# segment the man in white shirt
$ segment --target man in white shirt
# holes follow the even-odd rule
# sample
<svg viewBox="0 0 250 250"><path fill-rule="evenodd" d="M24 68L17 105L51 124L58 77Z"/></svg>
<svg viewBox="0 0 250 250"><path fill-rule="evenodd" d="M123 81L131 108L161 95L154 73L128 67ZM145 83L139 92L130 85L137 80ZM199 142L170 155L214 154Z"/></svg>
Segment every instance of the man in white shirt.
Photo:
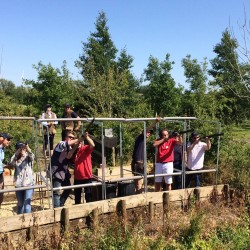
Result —
<svg viewBox="0 0 250 250"><path fill-rule="evenodd" d="M200 137L198 133L194 131L191 135L191 140L188 144L187 147L187 153L188 157L187 164L187 170L190 171L198 170L203 168L205 151L210 150L211 146L211 142L209 138L207 137L205 138L205 142L202 142ZM196 173L194 174L190 174L186 175L186 187L189 187L190 183L193 177L195 180L195 187L200 187L201 185L201 175L200 173Z"/></svg>

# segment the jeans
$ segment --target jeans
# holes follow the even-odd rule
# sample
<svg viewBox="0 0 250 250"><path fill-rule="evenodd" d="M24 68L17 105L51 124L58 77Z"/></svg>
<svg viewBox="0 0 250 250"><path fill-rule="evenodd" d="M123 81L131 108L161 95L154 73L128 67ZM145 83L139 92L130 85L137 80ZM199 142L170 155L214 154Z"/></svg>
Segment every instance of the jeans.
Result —
<svg viewBox="0 0 250 250"><path fill-rule="evenodd" d="M71 189L67 189L62 191L61 190L53 191L53 200L54 208L61 207L63 207L71 191ZM62 180L55 178L53 179L52 180L53 188L69 186L71 186L70 179L66 179L62 181Z"/></svg>
<svg viewBox="0 0 250 250"><path fill-rule="evenodd" d="M33 189L30 189L26 190L16 191L16 195L18 202L18 209L17 213L20 214L27 213L31 213L31 201L34 191Z"/></svg>
<svg viewBox="0 0 250 250"><path fill-rule="evenodd" d="M82 188L75 188L74 190L75 200L75 204L81 204L81 200ZM90 187L84 187L85 198L86 202L91 202L92 200L92 188ZM74 180L74 185L76 185L92 183L91 179L87 179L83 180Z"/></svg>
<svg viewBox="0 0 250 250"><path fill-rule="evenodd" d="M186 175L186 187L189 187L190 186L190 182L191 182L193 178L195 182L195 187L201 187L201 173L196 173L194 174L190 174ZM191 171L190 169L186 169L186 171Z"/></svg>
<svg viewBox="0 0 250 250"><path fill-rule="evenodd" d="M1 173L0 176L0 190L3 190L4 188L4 180L3 173ZM4 193L0 193L0 208L1 206L1 205L3 201L3 197Z"/></svg>

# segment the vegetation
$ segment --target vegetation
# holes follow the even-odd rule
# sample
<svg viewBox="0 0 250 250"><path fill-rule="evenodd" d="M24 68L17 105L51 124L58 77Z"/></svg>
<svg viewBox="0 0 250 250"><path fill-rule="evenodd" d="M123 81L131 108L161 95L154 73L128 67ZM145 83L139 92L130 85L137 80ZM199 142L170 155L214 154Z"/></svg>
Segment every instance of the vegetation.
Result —
<svg viewBox="0 0 250 250"><path fill-rule="evenodd" d="M46 103L51 103L58 117L61 116L64 103L68 102L72 104L80 117L123 117L127 118L140 117L170 116L195 117L200 118L187 125L196 129L202 134L211 134L222 130L226 135L219 141L214 138L212 150L206 155L206 162L209 167L216 168L219 160L218 183L227 183L242 193L249 193L250 187L250 157L249 133L250 107L249 96L250 72L249 49L239 44L229 29L223 30L221 39L214 47L215 56L210 62L210 67L206 58L201 62L189 55L182 59L182 63L187 87L177 84L170 74L174 63L171 59L171 55L166 52L165 59L161 62L150 54L148 64L141 78L137 79L133 74L133 58L124 48L119 52L111 38L108 25L108 21L104 12L100 12L95 24L96 29L83 44L83 50L79 58L75 60L75 65L81 73L82 79L78 80L73 79L67 67L67 62L63 62L61 69L55 68L50 64L46 65L40 62L33 66L37 73L37 80L26 79L23 86L17 86L12 82L5 79L0 79L0 116L6 116L39 117ZM236 218L227 218L218 222L213 220L213 211L217 209L211 204L187 214L189 222L184 227L174 228L171 234L166 234L166 228L157 229L157 234L151 234L147 232L139 219L124 230L116 220L95 234L91 231L80 231L65 236L57 241L51 236L51 242L43 241L44 249L58 248L63 249L193 249L250 249L249 211L250 201L248 196L241 211L233 207L224 208L227 212L231 209L231 215L237 214ZM14 141L32 139L31 144L35 142L35 129L33 121L14 121L0 119L1 132L10 132L14 137ZM142 131L142 123L123 124L123 150L124 160L129 162L132 151L135 136ZM106 122L104 128L113 128L115 136L119 137L120 123ZM183 124L169 122L162 124L172 131L181 129ZM100 125L95 125L91 132L95 137L100 138ZM214 175L206 175L205 182L214 183ZM13 144L6 152L6 160L14 151ZM243 24L242 29L247 40L250 35ZM154 156L149 142L149 160L152 160ZM220 152L219 159L217 149L219 145ZM217 225L209 228L210 223ZM117 153L119 157L119 147L117 147Z"/></svg>

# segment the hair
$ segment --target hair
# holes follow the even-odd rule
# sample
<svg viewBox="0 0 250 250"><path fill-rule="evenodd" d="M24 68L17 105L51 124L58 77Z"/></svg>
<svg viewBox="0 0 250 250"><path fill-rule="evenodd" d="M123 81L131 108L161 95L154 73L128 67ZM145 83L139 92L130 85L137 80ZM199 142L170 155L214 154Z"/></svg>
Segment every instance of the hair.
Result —
<svg viewBox="0 0 250 250"><path fill-rule="evenodd" d="M66 133L66 137L70 136L68 135L71 134L75 136L73 137L77 137L77 135L75 131L69 131Z"/></svg>

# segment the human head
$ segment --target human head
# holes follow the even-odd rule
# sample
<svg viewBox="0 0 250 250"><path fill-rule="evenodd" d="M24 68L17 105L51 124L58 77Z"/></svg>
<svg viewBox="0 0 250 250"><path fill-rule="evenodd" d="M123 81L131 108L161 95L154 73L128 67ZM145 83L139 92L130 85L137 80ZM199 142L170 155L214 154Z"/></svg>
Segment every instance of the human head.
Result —
<svg viewBox="0 0 250 250"><path fill-rule="evenodd" d="M163 139L164 138L168 138L169 136L169 134L167 130L166 129L162 129L160 133L160 137Z"/></svg>
<svg viewBox="0 0 250 250"><path fill-rule="evenodd" d="M197 132L192 132L191 136L191 140L195 140L201 137L199 135Z"/></svg>
<svg viewBox="0 0 250 250"><path fill-rule="evenodd" d="M3 139L2 143L3 147L9 146L12 138L14 138L12 136L7 133L1 133L1 135L3 138Z"/></svg>
<svg viewBox="0 0 250 250"><path fill-rule="evenodd" d="M52 105L48 103L48 105L47 103L45 107L47 111L49 108L49 111L52 107Z"/></svg>
<svg viewBox="0 0 250 250"><path fill-rule="evenodd" d="M26 144L24 142L20 141L15 144L15 148L16 150L21 149L25 149L26 148Z"/></svg>
<svg viewBox="0 0 250 250"><path fill-rule="evenodd" d="M147 131L146 134L146 138L148 138L153 134L153 130L151 129Z"/></svg>
<svg viewBox="0 0 250 250"><path fill-rule="evenodd" d="M67 112L71 110L71 105L69 103L65 103L64 108L65 106L65 111Z"/></svg>
<svg viewBox="0 0 250 250"><path fill-rule="evenodd" d="M0 133L0 143L1 145L4 139L2 135L2 133Z"/></svg>
<svg viewBox="0 0 250 250"><path fill-rule="evenodd" d="M77 137L77 133L76 135L75 131L68 131L66 135L66 140L70 140L78 138Z"/></svg>

